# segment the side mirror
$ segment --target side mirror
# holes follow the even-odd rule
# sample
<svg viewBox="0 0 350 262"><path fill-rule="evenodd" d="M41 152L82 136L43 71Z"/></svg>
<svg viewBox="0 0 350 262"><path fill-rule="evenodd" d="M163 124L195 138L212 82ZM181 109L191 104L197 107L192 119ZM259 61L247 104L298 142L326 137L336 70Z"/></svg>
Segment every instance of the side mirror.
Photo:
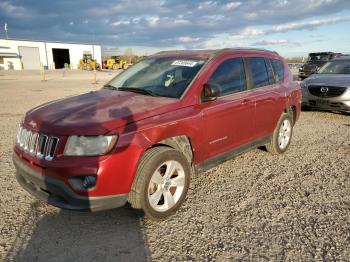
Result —
<svg viewBox="0 0 350 262"><path fill-rule="evenodd" d="M203 100L206 101L212 101L217 99L217 98L220 94L220 86L218 84L210 83L205 83L203 87Z"/></svg>

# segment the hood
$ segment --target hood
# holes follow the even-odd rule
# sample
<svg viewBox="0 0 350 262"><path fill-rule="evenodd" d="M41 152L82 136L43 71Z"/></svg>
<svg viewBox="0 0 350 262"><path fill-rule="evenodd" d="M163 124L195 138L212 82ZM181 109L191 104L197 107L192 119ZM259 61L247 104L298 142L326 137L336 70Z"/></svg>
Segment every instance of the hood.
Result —
<svg viewBox="0 0 350 262"><path fill-rule="evenodd" d="M306 62L302 67L303 70L310 71L316 70L317 68L322 66L327 62L325 61L308 61L310 62Z"/></svg>
<svg viewBox="0 0 350 262"><path fill-rule="evenodd" d="M321 67L319 66L321 66L328 62L329 61L309 61L307 62L302 66L316 67L315 66Z"/></svg>
<svg viewBox="0 0 350 262"><path fill-rule="evenodd" d="M350 75L344 74L313 74L305 80L304 81L305 84L310 85L320 85L333 86L346 87L350 87Z"/></svg>
<svg viewBox="0 0 350 262"><path fill-rule="evenodd" d="M125 125L156 115L174 110L179 100L170 98L149 96L128 92L103 89L98 91L92 92L47 103L30 110L26 115L24 121L24 125L34 130L53 135L101 135Z"/></svg>

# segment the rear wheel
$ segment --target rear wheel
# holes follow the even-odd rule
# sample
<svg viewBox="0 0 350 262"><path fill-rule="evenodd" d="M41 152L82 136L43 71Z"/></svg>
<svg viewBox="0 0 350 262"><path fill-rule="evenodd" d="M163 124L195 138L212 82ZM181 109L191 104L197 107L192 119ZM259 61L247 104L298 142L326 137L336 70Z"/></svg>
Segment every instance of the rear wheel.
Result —
<svg viewBox="0 0 350 262"><path fill-rule="evenodd" d="M146 151L141 160L128 199L132 207L143 210L146 216L152 219L163 219L168 217L177 211L185 199L189 185L190 177L190 167L186 158L179 151L166 147L156 147Z"/></svg>
<svg viewBox="0 0 350 262"><path fill-rule="evenodd" d="M293 130L293 122L291 114L285 113L283 113L273 133L270 143L266 145L266 148L270 153L275 154L280 154L285 152L288 148L290 144L292 136Z"/></svg>

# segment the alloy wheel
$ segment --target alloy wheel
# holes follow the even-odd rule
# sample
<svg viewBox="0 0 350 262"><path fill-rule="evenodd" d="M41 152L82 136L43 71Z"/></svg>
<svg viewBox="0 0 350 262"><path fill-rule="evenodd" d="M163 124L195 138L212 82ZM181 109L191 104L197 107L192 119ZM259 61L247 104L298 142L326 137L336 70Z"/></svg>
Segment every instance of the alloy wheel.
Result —
<svg viewBox="0 0 350 262"><path fill-rule="evenodd" d="M165 212L172 208L179 200L184 190L185 182L185 173L184 169L180 163L174 160L170 160L163 163L156 169L151 178L149 183L148 190L148 200L151 207L155 210L159 212Z"/></svg>
<svg viewBox="0 0 350 262"><path fill-rule="evenodd" d="M288 146L291 136L292 129L291 124L291 122L287 119L285 119L282 123L280 127L278 138L278 142L279 148L283 150L284 149Z"/></svg>

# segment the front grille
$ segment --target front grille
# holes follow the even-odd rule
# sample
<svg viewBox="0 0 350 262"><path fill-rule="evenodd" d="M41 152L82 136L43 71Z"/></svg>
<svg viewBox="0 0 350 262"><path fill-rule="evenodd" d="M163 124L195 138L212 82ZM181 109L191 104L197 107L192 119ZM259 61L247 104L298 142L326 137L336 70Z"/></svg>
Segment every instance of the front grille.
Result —
<svg viewBox="0 0 350 262"><path fill-rule="evenodd" d="M312 72L316 70L317 68L317 66L315 65L305 65L302 67L304 72Z"/></svg>
<svg viewBox="0 0 350 262"><path fill-rule="evenodd" d="M347 90L347 87L343 87L325 86L309 86L308 89L311 94L318 97L328 98L340 96Z"/></svg>
<svg viewBox="0 0 350 262"><path fill-rule="evenodd" d="M58 145L59 140L57 137L49 136L39 133L31 131L21 126L18 131L17 136L16 142L18 146L26 152L40 159L44 159L50 162L54 158L55 152Z"/></svg>

